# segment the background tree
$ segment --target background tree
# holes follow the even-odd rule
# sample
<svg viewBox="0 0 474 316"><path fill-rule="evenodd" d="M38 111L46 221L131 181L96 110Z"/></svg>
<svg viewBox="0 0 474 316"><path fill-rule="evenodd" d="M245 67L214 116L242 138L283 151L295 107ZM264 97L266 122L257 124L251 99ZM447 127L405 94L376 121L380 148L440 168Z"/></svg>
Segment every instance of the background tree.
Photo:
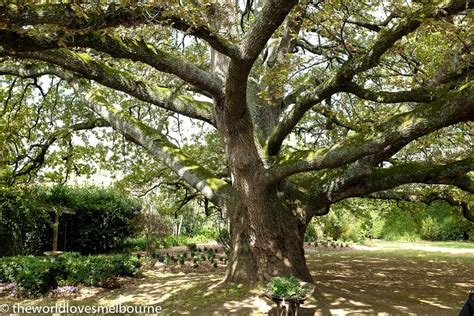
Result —
<svg viewBox="0 0 474 316"><path fill-rule="evenodd" d="M150 5L100 5L84 4L4 5L0 7L1 74L6 87L1 90L4 106L1 117L4 165L9 166L2 172L6 182L24 181L46 162L68 170L81 172L80 159L90 153L107 159L102 150L111 143L106 141L93 153L89 147L75 148L72 135L83 130L108 126L149 153L135 156L145 162L151 156L172 171L179 178L230 217L232 249L226 277L228 281L244 282L291 274L306 280L312 279L304 260L303 235L312 217L327 214L331 205L350 197L374 195L409 183L444 184L473 193L472 120L474 116L474 84L472 80L472 2L463 0L418 2L408 4L404 1L284 1L280 0L248 1L244 8L234 1L182 0ZM223 158L217 167L178 144L169 130L170 120L184 116L203 123L209 133L217 133Z"/></svg>

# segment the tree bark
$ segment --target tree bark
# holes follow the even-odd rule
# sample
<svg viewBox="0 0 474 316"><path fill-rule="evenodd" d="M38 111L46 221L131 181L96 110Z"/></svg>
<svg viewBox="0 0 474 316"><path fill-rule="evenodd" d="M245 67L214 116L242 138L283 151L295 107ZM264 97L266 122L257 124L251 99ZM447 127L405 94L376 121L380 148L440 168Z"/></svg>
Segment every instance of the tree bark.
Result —
<svg viewBox="0 0 474 316"><path fill-rule="evenodd" d="M247 206L243 205L233 212L231 224L231 255L226 276L226 281L240 283L253 283L259 281L267 281L275 276L295 276L305 281L313 282L305 261L303 244L305 226L277 199L270 200L268 196L257 193L248 197Z"/></svg>
<svg viewBox="0 0 474 316"><path fill-rule="evenodd" d="M231 225L231 255L226 276L226 281L240 283L252 283L260 281L266 281L276 276L295 276L305 281L312 281L305 259L303 246L305 226L296 215L280 201L275 190L258 190L255 186L249 193L240 205L232 212Z"/></svg>

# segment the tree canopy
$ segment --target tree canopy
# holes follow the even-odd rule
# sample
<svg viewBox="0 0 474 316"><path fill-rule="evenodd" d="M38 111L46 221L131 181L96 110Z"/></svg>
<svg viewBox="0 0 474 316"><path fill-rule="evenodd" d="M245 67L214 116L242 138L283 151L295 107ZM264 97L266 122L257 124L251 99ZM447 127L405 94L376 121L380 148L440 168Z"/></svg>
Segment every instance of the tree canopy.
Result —
<svg viewBox="0 0 474 316"><path fill-rule="evenodd" d="M104 166L113 167L123 162L139 183L149 183L162 176L164 183L180 179L180 184L228 214L231 219L232 254L227 275L228 280L266 279L273 275L292 274L305 279L311 278L304 262L302 237L311 217L327 214L332 204L351 197L429 201L441 199L462 207L466 218L474 219L471 194L474 190L474 154L472 147L474 108L473 55L473 2L463 0L439 1L265 0L243 1L182 0L144 3L79 4L75 3L41 4L20 3L0 5L1 96L3 103L0 119L2 181L8 185L32 181L38 175L66 182L68 174L93 172L90 161L101 159ZM186 123L196 132L188 137L179 127Z"/></svg>

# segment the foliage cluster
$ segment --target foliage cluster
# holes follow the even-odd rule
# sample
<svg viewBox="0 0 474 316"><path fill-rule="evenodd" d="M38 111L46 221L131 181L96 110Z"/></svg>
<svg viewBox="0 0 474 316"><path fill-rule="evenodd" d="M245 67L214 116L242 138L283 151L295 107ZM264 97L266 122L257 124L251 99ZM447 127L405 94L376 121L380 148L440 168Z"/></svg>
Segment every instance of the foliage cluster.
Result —
<svg viewBox="0 0 474 316"><path fill-rule="evenodd" d="M302 281L297 278L293 276L287 277L275 277L266 285L265 290L269 295L275 298L284 299L302 299L311 291L311 287L302 285Z"/></svg>
<svg viewBox="0 0 474 316"><path fill-rule="evenodd" d="M111 189L101 189L94 187L86 187L78 188L63 186L57 186L44 191L43 200L47 203L51 205L63 206L75 210L76 214L72 216L63 216L63 220L62 225L67 225L66 221L70 221L74 225L68 225L65 248L69 251L76 251L85 254L94 254L113 251L119 247L124 239L135 234L137 230L136 226L141 208L140 201L126 196L121 192L115 191ZM59 231L64 233L65 229Z"/></svg>
<svg viewBox="0 0 474 316"><path fill-rule="evenodd" d="M351 199L333 206L331 212L326 216L314 219L306 231L305 242L324 241L328 238L347 241L362 242L366 239L373 238L388 240L409 241L424 240L441 241L474 239L474 225L465 219L458 208L455 208L444 202L436 201L428 205L404 202L376 201L360 199Z"/></svg>
<svg viewBox="0 0 474 316"><path fill-rule="evenodd" d="M50 188L40 187L22 189L0 188L0 256L25 255L36 255L47 250L51 250L52 236L52 221L54 212L61 212L65 209L76 211L74 215L64 214L60 217L59 238L59 250L77 251L86 254L93 254L107 252L117 249L124 239L135 234L137 230L136 224L141 208L139 201L126 196L122 193L113 190L94 187L73 187L59 186Z"/></svg>
<svg viewBox="0 0 474 316"><path fill-rule="evenodd" d="M123 255L103 256L82 256L77 253L65 253L55 259L51 259L44 257L22 256L12 257L5 257L0 259L0 283L14 283L18 294L25 297L37 297L53 287L67 285L82 285L106 287L111 287L115 285L115 281L118 276L123 276L138 277L140 274L140 262L136 257Z"/></svg>
<svg viewBox="0 0 474 316"><path fill-rule="evenodd" d="M48 235L51 225L51 219L48 213L45 209L38 206L35 202L37 198L36 190L22 191L11 188L1 188L0 193L0 256L4 256L34 254L38 254L41 250L47 246L47 242L52 238Z"/></svg>
<svg viewBox="0 0 474 316"><path fill-rule="evenodd" d="M208 243L214 241L214 239L204 235L200 235L192 236L191 237L187 236L179 235L181 236L168 236L157 239L155 242L154 248L167 248L179 246L186 246L192 244ZM147 241L145 236L138 236L125 239L122 244L121 249L126 252L141 251L146 251L147 247Z"/></svg>

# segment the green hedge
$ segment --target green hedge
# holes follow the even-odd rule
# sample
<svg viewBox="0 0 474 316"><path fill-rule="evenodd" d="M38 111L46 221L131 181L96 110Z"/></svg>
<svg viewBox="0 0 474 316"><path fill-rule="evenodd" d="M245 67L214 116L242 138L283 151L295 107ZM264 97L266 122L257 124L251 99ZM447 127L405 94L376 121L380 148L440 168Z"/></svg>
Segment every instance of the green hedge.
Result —
<svg viewBox="0 0 474 316"><path fill-rule="evenodd" d="M140 261L136 257L124 255L103 256L82 256L77 253L66 253L53 260L45 257L35 257L31 256L19 257L8 257L0 258L0 283L15 283L19 294L25 297L37 297L51 288L61 285L77 285L81 284L89 286L110 287L115 285L115 278L119 276L125 276L138 277L140 274Z"/></svg>
<svg viewBox="0 0 474 316"><path fill-rule="evenodd" d="M0 190L0 256L31 255L37 255L52 248L52 216L51 208L67 208L76 211L75 215L64 214L60 217L59 240L59 250L66 251L75 251L84 254L94 254L110 252L117 249L127 237L133 236L137 230L136 224L139 218L141 206L139 201L112 189L105 189L93 187L78 187L56 186L58 187L44 188L39 187L20 190L5 188Z"/></svg>
<svg viewBox="0 0 474 316"><path fill-rule="evenodd" d="M83 254L95 254L113 251L119 247L126 238L134 235L136 231L135 223L138 219L140 213L141 207L139 200L129 197L121 192L110 189L105 189L93 187L83 187L79 188L63 186L59 186L46 190L41 198L47 203L54 205L60 205L75 210L77 214L63 216L61 225L59 241L64 241L63 233L67 231L65 250L79 252Z"/></svg>
<svg viewBox="0 0 474 316"><path fill-rule="evenodd" d="M0 188L0 256L26 255L31 254L33 255L40 254L43 249L47 248L51 238L48 234L51 226L51 221L50 216L46 210L38 205L37 200L37 191L33 190L23 191L10 188Z"/></svg>

